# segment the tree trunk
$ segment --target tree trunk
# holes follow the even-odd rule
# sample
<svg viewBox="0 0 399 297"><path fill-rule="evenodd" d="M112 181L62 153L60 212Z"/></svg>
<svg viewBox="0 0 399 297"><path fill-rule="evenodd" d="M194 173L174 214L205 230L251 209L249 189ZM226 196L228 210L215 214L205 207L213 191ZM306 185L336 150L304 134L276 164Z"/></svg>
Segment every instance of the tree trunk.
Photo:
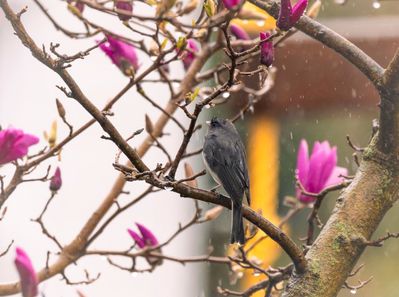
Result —
<svg viewBox="0 0 399 297"><path fill-rule="evenodd" d="M315 242L306 255L309 264L306 272L301 275L296 274L292 275L283 294L284 297L331 297L336 296L358 260L369 240L384 216L398 198L399 185L398 174L398 162L396 156L396 151L389 154L384 154L377 148L381 142L380 136L376 135L369 147L365 150L361 164L352 183L340 196L331 216ZM391 125L395 126L397 124L394 120Z"/></svg>

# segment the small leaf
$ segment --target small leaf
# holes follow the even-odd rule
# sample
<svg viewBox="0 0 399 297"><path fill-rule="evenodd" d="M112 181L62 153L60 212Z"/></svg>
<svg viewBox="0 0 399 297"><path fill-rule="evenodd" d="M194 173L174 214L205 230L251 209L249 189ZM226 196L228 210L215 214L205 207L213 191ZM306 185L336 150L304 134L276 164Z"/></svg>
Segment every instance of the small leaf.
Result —
<svg viewBox="0 0 399 297"><path fill-rule="evenodd" d="M215 0L206 0L204 4L204 8L208 17L213 17L211 16L215 15L216 11L216 5L214 1Z"/></svg>
<svg viewBox="0 0 399 297"><path fill-rule="evenodd" d="M169 39L165 38L162 43L161 46L161 50L165 49L166 46L168 42L168 40Z"/></svg>
<svg viewBox="0 0 399 297"><path fill-rule="evenodd" d="M79 9L73 5L72 4L68 4L67 6L70 11L75 15L79 17L81 16L81 13Z"/></svg>
<svg viewBox="0 0 399 297"><path fill-rule="evenodd" d="M179 49L184 50L186 46L187 42L186 37L184 36L180 36L178 39L177 43L176 44L176 48Z"/></svg>
<svg viewBox="0 0 399 297"><path fill-rule="evenodd" d="M194 91L195 92L193 92L191 97L192 101L195 100L199 93L200 92L200 88L198 87L196 87Z"/></svg>
<svg viewBox="0 0 399 297"><path fill-rule="evenodd" d="M52 123L50 131L48 135L48 139L49 147L52 148L55 146L57 139L57 122L55 119Z"/></svg>

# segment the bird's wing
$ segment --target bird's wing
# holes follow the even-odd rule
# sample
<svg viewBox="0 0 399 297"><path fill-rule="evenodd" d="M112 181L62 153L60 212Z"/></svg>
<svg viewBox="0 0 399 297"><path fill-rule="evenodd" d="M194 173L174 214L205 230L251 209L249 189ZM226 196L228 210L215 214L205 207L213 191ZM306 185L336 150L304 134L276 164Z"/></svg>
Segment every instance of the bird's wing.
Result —
<svg viewBox="0 0 399 297"><path fill-rule="evenodd" d="M204 157L210 168L218 177L222 185L231 198L236 199L242 199L243 194L249 187L249 181L246 162L245 149L240 139L210 138L206 146L204 146Z"/></svg>
<svg viewBox="0 0 399 297"><path fill-rule="evenodd" d="M247 199L248 204L250 205L250 193L249 189L250 187L248 170L247 163L247 157L245 152L246 152L245 148L241 140L240 139L236 141L237 150L241 157L238 159L243 161L239 164L238 168L241 173L242 178L242 182L244 186L244 189L245 195Z"/></svg>

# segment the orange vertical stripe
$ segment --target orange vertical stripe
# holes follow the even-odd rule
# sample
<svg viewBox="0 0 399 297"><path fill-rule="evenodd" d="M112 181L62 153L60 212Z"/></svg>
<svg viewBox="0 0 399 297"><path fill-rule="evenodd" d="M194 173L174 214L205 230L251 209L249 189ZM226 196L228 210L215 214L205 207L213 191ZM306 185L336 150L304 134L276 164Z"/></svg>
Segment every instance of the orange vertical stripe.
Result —
<svg viewBox="0 0 399 297"><path fill-rule="evenodd" d="M250 127L250 137L248 145L248 150L251 190L251 207L256 211L260 211L267 219L278 225L279 218L277 214L278 200L279 146L279 126L277 120L270 118L263 118L253 121ZM259 243L249 254L249 259L256 257L258 259L262 261L262 267L267 268L280 256L280 247L269 238L267 238ZM245 288L253 285L264 279L264 277L255 275L247 271L244 278L243 284ZM246 244L246 248L250 247L254 242L266 235L260 230L254 238ZM260 297L264 295L264 291L260 291L252 296Z"/></svg>

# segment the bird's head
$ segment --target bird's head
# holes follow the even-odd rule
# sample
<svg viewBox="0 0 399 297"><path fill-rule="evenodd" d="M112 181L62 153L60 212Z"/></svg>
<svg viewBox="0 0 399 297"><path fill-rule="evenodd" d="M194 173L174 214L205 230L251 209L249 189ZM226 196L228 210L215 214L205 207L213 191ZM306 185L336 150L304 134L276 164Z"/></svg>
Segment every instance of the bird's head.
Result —
<svg viewBox="0 0 399 297"><path fill-rule="evenodd" d="M225 126L227 121L226 119L216 118L218 117L213 117L210 122L209 124L210 128L221 128Z"/></svg>
<svg viewBox="0 0 399 297"><path fill-rule="evenodd" d="M221 130L219 129L225 130L230 132L234 132L235 130L235 128L231 121L228 121L230 120L214 117L213 117L209 123L209 130L212 131Z"/></svg>

